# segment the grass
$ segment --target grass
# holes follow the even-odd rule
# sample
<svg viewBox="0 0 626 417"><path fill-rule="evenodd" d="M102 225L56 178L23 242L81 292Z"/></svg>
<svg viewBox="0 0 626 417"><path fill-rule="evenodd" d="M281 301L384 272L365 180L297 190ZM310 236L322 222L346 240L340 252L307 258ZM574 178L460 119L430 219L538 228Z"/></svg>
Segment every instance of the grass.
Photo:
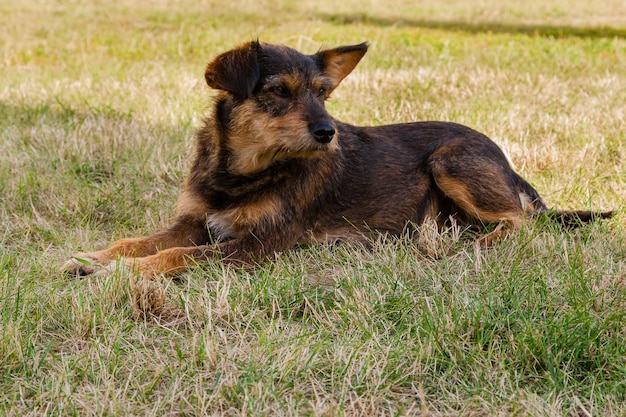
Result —
<svg viewBox="0 0 626 417"><path fill-rule="evenodd" d="M626 247L623 211L613 220L566 233L543 221L526 226L488 251L478 251L454 229L438 232L426 224L415 239L379 239L368 249L350 246L298 248L253 273L229 269L217 262L199 266L176 282L164 282L170 314L157 320L137 318L131 304L132 277L122 271L108 278L70 281L58 269L75 251L101 248L112 239L151 232L168 224L179 187L186 174L195 131L210 108L211 93L203 82L203 66L214 55L250 38L283 43L312 53L320 47L369 41L372 47L362 63L335 93L328 109L339 119L363 125L430 119L457 121L487 133L508 152L517 170L538 189L550 205L561 208L622 209L626 190L625 106L626 100L626 8L621 1L544 0L481 2L464 0L379 2L206 1L80 2L9 0L0 4L0 76L0 415L411 415L618 416L626 414Z"/></svg>

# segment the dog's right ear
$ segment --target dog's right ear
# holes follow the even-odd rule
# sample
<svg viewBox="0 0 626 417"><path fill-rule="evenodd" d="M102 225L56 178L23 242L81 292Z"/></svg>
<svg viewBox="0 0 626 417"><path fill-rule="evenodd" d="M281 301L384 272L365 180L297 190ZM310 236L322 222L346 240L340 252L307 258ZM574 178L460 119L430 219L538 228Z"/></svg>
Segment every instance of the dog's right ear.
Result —
<svg viewBox="0 0 626 417"><path fill-rule="evenodd" d="M205 71L205 78L208 85L213 88L229 92L241 98L245 98L250 97L260 77L260 70L258 60L258 52L260 45L258 41L253 41L221 54L208 64Z"/></svg>

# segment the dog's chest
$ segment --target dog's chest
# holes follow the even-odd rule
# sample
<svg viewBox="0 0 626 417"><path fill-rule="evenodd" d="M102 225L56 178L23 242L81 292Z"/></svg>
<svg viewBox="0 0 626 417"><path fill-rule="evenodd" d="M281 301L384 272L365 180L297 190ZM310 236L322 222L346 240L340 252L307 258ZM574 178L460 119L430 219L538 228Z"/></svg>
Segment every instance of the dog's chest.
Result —
<svg viewBox="0 0 626 417"><path fill-rule="evenodd" d="M213 211L208 214L207 219L208 226L216 238L220 239L236 238L245 233L250 232L269 223L276 223L281 216L281 200L275 197L266 197L257 201L226 209Z"/></svg>

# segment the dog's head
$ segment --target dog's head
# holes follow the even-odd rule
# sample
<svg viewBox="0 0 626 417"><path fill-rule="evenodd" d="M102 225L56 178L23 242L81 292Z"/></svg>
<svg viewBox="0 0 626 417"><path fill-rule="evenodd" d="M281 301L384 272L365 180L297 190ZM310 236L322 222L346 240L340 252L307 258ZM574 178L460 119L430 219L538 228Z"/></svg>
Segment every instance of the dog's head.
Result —
<svg viewBox="0 0 626 417"><path fill-rule="evenodd" d="M255 42L250 42L220 55L207 65L205 76L208 85L223 92L221 97L229 102L227 117L224 121L226 132L224 145L232 152L230 168L239 173L248 174L265 169L275 161L293 158L310 158L337 149L337 132L334 120L326 111L324 104L332 92L355 67L367 51L367 43L324 50L311 55L306 55L288 47Z"/></svg>

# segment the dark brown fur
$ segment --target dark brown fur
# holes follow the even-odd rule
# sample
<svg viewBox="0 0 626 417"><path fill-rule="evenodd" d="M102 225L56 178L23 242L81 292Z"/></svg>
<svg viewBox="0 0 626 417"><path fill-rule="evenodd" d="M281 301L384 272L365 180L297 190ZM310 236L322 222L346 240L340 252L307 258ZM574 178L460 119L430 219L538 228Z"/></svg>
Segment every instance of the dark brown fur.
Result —
<svg viewBox="0 0 626 417"><path fill-rule="evenodd" d="M448 122L421 122L370 127L355 127L333 119L324 108L324 102L339 84L354 68L366 52L367 44L341 47L307 56L287 47L250 42L219 56L208 65L205 74L208 85L219 90L213 115L198 133L195 159L179 199L176 218L170 228L151 236L115 241L109 249L75 256L90 262L69 261L64 268L74 275L85 275L103 270L120 255L145 278L161 273L173 274L183 271L188 263L213 258L242 265L259 263L297 244L367 236L371 231L400 235L409 223L420 224L431 217L442 223L453 217L462 225L480 227L493 222L500 226L479 240L485 245L509 230L519 228L525 218L549 211L537 192L512 169L498 146L484 135L467 127ZM557 212L556 217L563 223L609 217L610 213L579 212Z"/></svg>

